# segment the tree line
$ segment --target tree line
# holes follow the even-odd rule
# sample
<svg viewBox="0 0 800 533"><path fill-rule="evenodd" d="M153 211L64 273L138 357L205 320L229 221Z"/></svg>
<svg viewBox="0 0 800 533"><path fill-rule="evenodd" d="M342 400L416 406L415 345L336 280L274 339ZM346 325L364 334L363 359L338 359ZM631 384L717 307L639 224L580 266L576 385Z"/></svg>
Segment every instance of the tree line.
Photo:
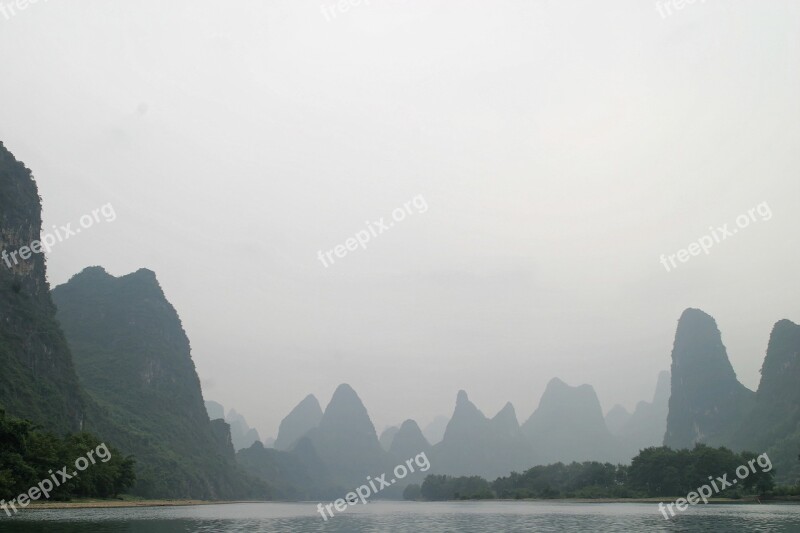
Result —
<svg viewBox="0 0 800 533"><path fill-rule="evenodd" d="M9 500L27 492L41 481L55 477L60 483L49 493L49 500L68 500L74 498L104 498L115 497L132 486L135 480L135 460L132 456L124 457L115 448L105 445L96 437L88 433L71 434L62 437L41 430L30 421L9 416L0 408L0 499ZM89 451L98 449L109 452L101 457L92 457L92 462L88 459L84 470L75 475L70 475L76 470L75 461L82 457L86 458ZM70 479L60 478L58 472L66 466Z"/></svg>
<svg viewBox="0 0 800 533"><path fill-rule="evenodd" d="M466 476L428 475L421 485L411 485L404 491L404 498L410 500L441 501L467 499L506 499L625 498L672 497L684 495L709 482L709 477L726 476L729 481L736 479L738 483L720 484L717 497L739 498L748 495L783 495L800 494L800 487L775 487L775 473L767 458L748 452L737 453L725 447L714 448L699 443L694 449L675 450L665 447L653 447L642 450L629 465L603 463L592 461L566 464L562 463L535 466L521 473L514 472L490 482L478 476ZM746 477L740 478L736 475L737 467L750 464Z"/></svg>

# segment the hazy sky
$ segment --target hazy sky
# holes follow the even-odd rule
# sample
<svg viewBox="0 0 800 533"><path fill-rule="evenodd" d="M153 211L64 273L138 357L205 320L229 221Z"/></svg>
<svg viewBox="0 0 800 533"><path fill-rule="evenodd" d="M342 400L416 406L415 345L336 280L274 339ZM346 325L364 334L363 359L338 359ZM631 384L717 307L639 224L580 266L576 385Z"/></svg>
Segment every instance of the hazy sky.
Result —
<svg viewBox="0 0 800 533"><path fill-rule="evenodd" d="M346 13L327 0L235 1L162 0L42 0L22 10L0 12L0 140L34 171L44 202L45 229L73 221L110 201L118 216L56 246L48 257L50 282L56 286L88 265L102 265L115 276L150 267L182 317L206 397L235 408L267 438L293 406L312 391L325 406L337 384L348 381L362 397L378 429L412 417L424 425L437 414L449 414L462 387L488 416L511 400L522 422L531 414L551 377L594 385L606 412L615 402L630 407L652 395L659 370L667 369L677 319L685 307L699 307L716 318L740 381L755 389L771 326L782 317L800 322L797 300L800 148L800 3L793 0L695 2L668 13L649 0L595 1L354 0ZM667 272L659 258L685 248L765 201L772 218L756 215L746 228ZM316 254L334 249L417 196L425 200L424 214L410 204L411 215L326 268Z"/></svg>

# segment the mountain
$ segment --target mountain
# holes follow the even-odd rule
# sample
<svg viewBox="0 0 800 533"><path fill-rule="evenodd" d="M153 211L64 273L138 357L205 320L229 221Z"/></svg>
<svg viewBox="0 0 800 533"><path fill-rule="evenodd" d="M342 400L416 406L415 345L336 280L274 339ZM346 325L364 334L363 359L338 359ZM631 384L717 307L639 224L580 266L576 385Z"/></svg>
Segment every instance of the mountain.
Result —
<svg viewBox="0 0 800 533"><path fill-rule="evenodd" d="M461 390L457 393L456 404L453 415L447 425L442 441L436 445L432 462L434 471L441 474L457 475L484 475L486 468L485 461L487 443L486 438L489 422L483 413L470 401L466 392Z"/></svg>
<svg viewBox="0 0 800 533"><path fill-rule="evenodd" d="M605 415L605 422L607 427L613 436L618 436L630 419L632 415L621 405L617 404Z"/></svg>
<svg viewBox="0 0 800 533"><path fill-rule="evenodd" d="M619 449L616 441L606 427L599 401L593 387L585 384L577 387L570 386L555 377L548 384L537 409L522 426L522 431L532 445L538 464L546 464L558 462L587 461L616 462L622 459L624 455Z"/></svg>
<svg viewBox="0 0 800 533"><path fill-rule="evenodd" d="M387 428L380 434L379 441L381 445L384 450L389 451L393 440L397 434L399 432L400 428L396 426L392 426Z"/></svg>
<svg viewBox="0 0 800 533"><path fill-rule="evenodd" d="M217 452L222 457L229 462L235 460L235 452L232 441L229 424L220 418L210 420L210 425Z"/></svg>
<svg viewBox="0 0 800 533"><path fill-rule="evenodd" d="M433 445L438 444L443 438L450 419L446 416L442 415L438 415L428 424L423 429L423 434L428 442L429 442Z"/></svg>
<svg viewBox="0 0 800 533"><path fill-rule="evenodd" d="M423 460L427 457L429 466L432 448L425 438L417 423L409 419L402 423L391 442L389 450L389 455L394 465L401 465L406 468L411 460L414 471L409 470L402 480L398 479L398 483L386 491L385 497L402 499L402 492L410 483L421 485L430 471L423 471L419 469L420 464L424 464ZM394 480L394 472L391 476Z"/></svg>
<svg viewBox="0 0 800 533"><path fill-rule="evenodd" d="M738 381L722 341L720 332L714 319L699 309L686 309L679 319L672 354L671 379L671 392L664 445L676 449L693 447L695 443L701 442L711 445L725 445L731 441L732 436L754 404L755 395Z"/></svg>
<svg viewBox="0 0 800 533"><path fill-rule="evenodd" d="M469 399L464 390L458 392L454 412L448 424L442 441L432 448L432 468L436 473L458 476L478 475L488 479L493 479L501 475L506 475L515 470L521 470L531 465L530 448L520 430L513 407L509 404L492 419L488 419Z"/></svg>
<svg viewBox="0 0 800 533"><path fill-rule="evenodd" d="M217 402L213 401L205 401L205 405L208 415L211 420L220 419L225 419L224 408L222 405Z"/></svg>
<svg viewBox="0 0 800 533"><path fill-rule="evenodd" d="M759 453L767 452L774 465L778 481L789 484L797 483L800 478L800 463L797 455L800 450L800 326L788 320L781 320L774 325L770 337L765 358L761 370L761 379L756 395L754 407L742 424L732 442L737 448Z"/></svg>
<svg viewBox="0 0 800 533"><path fill-rule="evenodd" d="M249 448L253 443L262 441L259 434L254 428L249 427L244 417L233 409L230 409L226 418L231 428L231 436L234 447L237 451L245 448Z"/></svg>
<svg viewBox="0 0 800 533"><path fill-rule="evenodd" d="M515 435L519 433L520 427L514 406L508 401L503 408L491 420L490 426L495 434L506 437Z"/></svg>
<svg viewBox="0 0 800 533"><path fill-rule="evenodd" d="M316 452L334 479L346 486L357 486L363 483L368 475L377 476L394 466L389 464L388 455L381 447L373 424L366 409L355 391L348 384L342 384L336 390L324 413L319 425L307 434Z"/></svg>
<svg viewBox="0 0 800 533"><path fill-rule="evenodd" d="M665 433L669 408L670 386L670 375L668 371L661 371L658 377L655 393L651 402L639 401L634 411L620 426L612 430L609 424L609 415L606 416L606 424L613 435L619 439L621 448L626 451L626 462L637 455L640 450L650 447L657 447L662 445Z"/></svg>
<svg viewBox="0 0 800 533"><path fill-rule="evenodd" d="M413 420L408 419L402 423L390 445L389 452L397 462L399 464L408 459L412 458L421 453L430 453L431 446L424 437L417 423Z"/></svg>
<svg viewBox="0 0 800 533"><path fill-rule="evenodd" d="M279 428L278 436L274 443L274 447L279 450L287 450L291 448L297 440L304 436L310 431L318 426L323 416L323 412L317 399L313 394L308 394L281 422Z"/></svg>
<svg viewBox="0 0 800 533"><path fill-rule="evenodd" d="M223 406L217 402L213 401L205 401L204 403L209 417L212 421L218 419L223 419L228 425L230 432L232 445L236 451L250 447L253 443L262 441L256 429L250 428L244 417L232 409L225 415Z"/></svg>
<svg viewBox="0 0 800 533"><path fill-rule="evenodd" d="M291 451L283 451L266 447L260 442L254 443L251 447L239 451L235 457L240 466L269 486L270 499L305 501L317 499L331 501L343 496L348 490L333 481L308 438L302 438L296 443L296 447Z"/></svg>
<svg viewBox="0 0 800 533"><path fill-rule="evenodd" d="M138 463L137 482L133 492L147 497L217 499L243 498L258 490L239 470L227 445L231 437L225 435L225 425L211 423L204 404L199 380L191 356L189 343L176 310L167 300L153 272L145 269L118 278L110 275L100 267L89 267L52 291L53 298L58 307L58 316L71 348L80 382L103 415L90 430L113 441L126 453L135 454Z"/></svg>
<svg viewBox="0 0 800 533"><path fill-rule="evenodd" d="M52 301L47 280L44 253L31 253L32 250L41 252L41 200L30 170L21 163L0 142L0 366L0 408L17 417L29 419L52 431L60 433L73 432L82 430L86 415L83 397L68 345L62 330L56 319L56 309ZM45 240L56 242L53 235Z"/></svg>

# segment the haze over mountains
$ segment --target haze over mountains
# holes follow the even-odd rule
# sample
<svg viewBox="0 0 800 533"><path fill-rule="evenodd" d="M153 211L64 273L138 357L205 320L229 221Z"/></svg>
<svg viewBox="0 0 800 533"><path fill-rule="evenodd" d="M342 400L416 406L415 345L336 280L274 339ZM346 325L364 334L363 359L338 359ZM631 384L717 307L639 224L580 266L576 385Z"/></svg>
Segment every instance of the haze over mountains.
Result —
<svg viewBox="0 0 800 533"><path fill-rule="evenodd" d="M510 402L491 419L470 401L466 391L458 391L454 410L441 442L431 446L412 419L383 431L380 441L357 394L347 385L340 386L325 413L326 427L308 429L308 442L328 448L321 458L324 465L334 469L334 479L347 475L355 481L391 467L392 461L422 450L431 458L431 472L459 476L477 475L490 479L539 464L590 460L625 464L642 449L666 445L676 448L690 448L697 444L725 445L735 450L768 451L779 469L778 479L791 482L800 474L793 454L800 443L800 398L798 391L800 364L800 326L784 319L774 326L764 363L763 378L757 394L746 389L736 380L713 318L699 310L687 309L679 319L672 356L674 380L666 370L661 372L651 401L640 401L632 414L617 405L604 417L594 389L589 385L571 386L556 377L551 380L537 408L521 426ZM304 401L315 415L316 398L309 396ZM296 419L300 405L284 421ZM324 441L318 433L332 434ZM368 458L368 462L360 462L361 455Z"/></svg>
<svg viewBox="0 0 800 533"><path fill-rule="evenodd" d="M431 443L414 420L406 420L380 442L369 412L356 391L345 383L338 387L323 412L316 397L308 394L281 422L274 449L266 448L233 409L226 416L251 443L236 453L230 424L217 416L224 412L220 404L205 403L187 337L179 316L162 289L154 272L144 268L123 276L113 276L100 266L88 267L50 291L42 254L36 254L28 261L0 270L0 359L6 370L0 374L0 408L58 433L89 430L137 459L136 495L170 498L276 498L303 499L336 495L422 452L429 456L432 473L497 477L538 464L587 460L626 462L641 448L662 444L681 449L703 443L769 453L780 479L791 480L799 475L796 458L800 437L800 326L786 319L777 322L771 332L757 392L750 391L738 381L714 318L702 311L688 308L677 321L670 376L662 371L651 402L640 402L632 414L615 406L605 417L594 388L587 384L573 386L552 377L534 412L521 424L511 402L490 418L461 390L456 393L454 407L440 442ZM2 249L15 249L40 238L40 199L29 171L0 144L0 242ZM421 479L417 473L383 494L396 497L403 484Z"/></svg>
<svg viewBox="0 0 800 533"><path fill-rule="evenodd" d="M406 459L423 452L430 458L431 473L455 475L477 475L490 479L539 464L593 460L617 462L629 461L641 448L612 434L606 427L596 395L590 385L573 387L553 378L538 408L521 427L514 408L510 402L492 418L487 417L470 401L466 391L458 391L453 413L447 424L442 440L432 446L414 420L406 420L401 426L387 428L379 439L365 407L355 391L347 384L340 385L323 414L314 395L308 395L286 416L281 424L276 446L283 454L249 450L238 455L245 458L249 467L263 472L290 471L299 463L295 458L299 449L320 463L328 487L333 479L345 486L389 470ZM663 405L668 375L662 372L654 403L640 402L635 417L630 416L621 432L643 443L641 447L661 445L666 424L666 412ZM292 488L292 492L313 493L313 487L300 485ZM421 481L418 475L405 480L404 484ZM312 475L304 470L295 480ZM659 423L658 412L663 414Z"/></svg>
<svg viewBox="0 0 800 533"><path fill-rule="evenodd" d="M222 419L230 426L230 430L232 442L235 451L250 447L253 443L262 441L256 428L251 428L244 417L231 408L226 415L223 406L217 402L213 401L205 401L205 405L208 415L211 420Z"/></svg>
<svg viewBox="0 0 800 533"><path fill-rule="evenodd" d="M608 430L617 438L624 456L633 456L640 450L652 445L653 442L662 442L666 429L666 422L669 409L670 387L670 374L667 370L659 373L655 392L652 401L642 401L638 402L633 413L629 413L621 405L616 405L607 413L605 420Z"/></svg>

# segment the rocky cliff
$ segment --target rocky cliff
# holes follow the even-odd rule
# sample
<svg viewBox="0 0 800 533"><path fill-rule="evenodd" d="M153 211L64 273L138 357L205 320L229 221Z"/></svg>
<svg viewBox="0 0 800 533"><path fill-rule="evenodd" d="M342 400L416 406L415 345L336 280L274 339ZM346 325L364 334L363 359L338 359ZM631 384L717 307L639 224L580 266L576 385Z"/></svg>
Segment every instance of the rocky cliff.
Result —
<svg viewBox="0 0 800 533"><path fill-rule="evenodd" d="M0 268L0 391L0 407L15 416L30 419L50 430L58 432L73 432L82 429L85 416L84 403L68 346L63 333L55 317L56 310L51 299L46 274L45 259L39 244L41 237L41 203L36 184L30 171L21 163L0 142Z"/></svg>

